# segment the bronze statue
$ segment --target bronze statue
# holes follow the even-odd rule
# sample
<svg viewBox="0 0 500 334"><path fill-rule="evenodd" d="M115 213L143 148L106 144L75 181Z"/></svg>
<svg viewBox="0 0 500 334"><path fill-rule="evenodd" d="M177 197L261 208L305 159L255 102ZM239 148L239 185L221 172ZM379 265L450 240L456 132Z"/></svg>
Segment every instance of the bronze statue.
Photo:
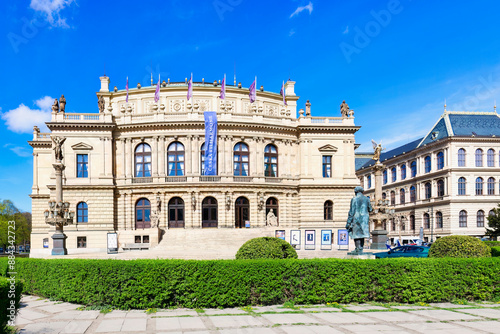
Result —
<svg viewBox="0 0 500 334"><path fill-rule="evenodd" d="M385 149L383 148L382 148L381 141L378 145L374 140L370 140L372 141L373 148L374 150L374 154L372 158L374 160L377 162L379 162L382 149L383 150Z"/></svg>
<svg viewBox="0 0 500 334"><path fill-rule="evenodd" d="M67 138L61 137L51 137L51 138L55 145L54 149L55 153L55 158L57 162L61 162L63 158L62 149L62 145L66 139Z"/></svg>
<svg viewBox="0 0 500 334"><path fill-rule="evenodd" d="M349 107L345 101L344 99L342 103L340 106L341 113L342 117L348 117L349 115L349 109L350 111Z"/></svg>
<svg viewBox="0 0 500 334"><path fill-rule="evenodd" d="M369 198L363 195L364 189L358 185L354 190L356 196L351 199L350 207L346 227L352 239L354 239L355 245L355 253L363 253L364 239L370 237L369 226L369 212L373 211Z"/></svg>
<svg viewBox="0 0 500 334"><path fill-rule="evenodd" d="M65 111L66 100L64 96L65 95L61 95L61 97L59 101L60 107L60 112L64 113Z"/></svg>
<svg viewBox="0 0 500 334"><path fill-rule="evenodd" d="M52 112L57 113L59 112L59 104L57 99L55 99L53 104L52 107Z"/></svg>
<svg viewBox="0 0 500 334"><path fill-rule="evenodd" d="M101 96L103 95L99 96L98 101L98 106L99 110L101 113L104 112L105 106L105 102L103 96Z"/></svg>

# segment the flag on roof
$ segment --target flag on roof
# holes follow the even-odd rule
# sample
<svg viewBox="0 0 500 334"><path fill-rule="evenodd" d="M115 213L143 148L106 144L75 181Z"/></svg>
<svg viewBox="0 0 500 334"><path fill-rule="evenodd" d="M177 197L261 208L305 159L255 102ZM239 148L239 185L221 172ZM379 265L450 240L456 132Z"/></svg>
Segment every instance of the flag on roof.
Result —
<svg viewBox="0 0 500 334"><path fill-rule="evenodd" d="M255 76L254 82L250 85L249 92L250 103L251 103L255 102L256 98L256 78Z"/></svg>
<svg viewBox="0 0 500 334"><path fill-rule="evenodd" d="M126 86L126 102L128 103L129 90L128 77L127 75Z"/></svg>
<svg viewBox="0 0 500 334"><path fill-rule="evenodd" d="M188 83L188 89L187 96L187 100L190 100L191 99L193 94L192 83L192 74L191 72L191 77Z"/></svg>
<svg viewBox="0 0 500 334"><path fill-rule="evenodd" d="M224 77L222 81L221 88L220 96L218 96L222 99L225 99L226 91L226 84L225 86L226 75L224 75Z"/></svg>
<svg viewBox="0 0 500 334"><path fill-rule="evenodd" d="M285 91L284 82L283 80L281 89L280 94L280 96L281 94L283 98L283 102L286 107L287 105L287 104L285 96Z"/></svg>
<svg viewBox="0 0 500 334"><path fill-rule="evenodd" d="M160 97L160 76L159 74L159 79L157 84L154 98L155 103L159 101Z"/></svg>

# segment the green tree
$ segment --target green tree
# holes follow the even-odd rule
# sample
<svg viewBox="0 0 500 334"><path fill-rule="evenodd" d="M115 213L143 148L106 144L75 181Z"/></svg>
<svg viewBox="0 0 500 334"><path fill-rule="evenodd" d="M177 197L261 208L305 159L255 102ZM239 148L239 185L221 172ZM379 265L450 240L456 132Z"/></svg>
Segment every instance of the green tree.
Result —
<svg viewBox="0 0 500 334"><path fill-rule="evenodd" d="M486 235L492 236L495 241L497 237L500 236L500 203L497 207L492 210L495 213L491 215L491 214L487 216L488 224L489 228L486 228Z"/></svg>
<svg viewBox="0 0 500 334"><path fill-rule="evenodd" d="M29 243L31 231L31 213L27 212L22 212L9 200L3 200L0 204L0 247L3 247L5 251L7 245L9 245L8 239L9 231L9 221L15 221L15 245L25 245Z"/></svg>

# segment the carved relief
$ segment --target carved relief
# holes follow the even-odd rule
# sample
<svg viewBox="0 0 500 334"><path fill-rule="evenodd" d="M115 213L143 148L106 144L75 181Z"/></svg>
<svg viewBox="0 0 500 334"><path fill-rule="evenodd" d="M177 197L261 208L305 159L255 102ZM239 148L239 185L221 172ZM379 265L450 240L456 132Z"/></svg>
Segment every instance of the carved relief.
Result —
<svg viewBox="0 0 500 334"><path fill-rule="evenodd" d="M266 105L265 108L265 113L266 115L275 116L279 116L278 113L278 106L274 105Z"/></svg>
<svg viewBox="0 0 500 334"><path fill-rule="evenodd" d="M195 102L196 103L199 105L199 110L200 112L209 111L211 110L211 104L209 99L196 99Z"/></svg>
<svg viewBox="0 0 500 334"><path fill-rule="evenodd" d="M184 112L185 110L185 100L181 99L175 99L170 101L169 102L169 112L179 113L180 112Z"/></svg>

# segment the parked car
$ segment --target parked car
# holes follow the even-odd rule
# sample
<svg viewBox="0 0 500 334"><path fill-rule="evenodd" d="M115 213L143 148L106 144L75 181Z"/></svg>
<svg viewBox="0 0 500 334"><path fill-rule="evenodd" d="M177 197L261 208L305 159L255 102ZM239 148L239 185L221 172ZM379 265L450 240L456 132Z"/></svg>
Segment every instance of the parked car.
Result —
<svg viewBox="0 0 500 334"><path fill-rule="evenodd" d="M376 258L386 258L407 257L428 257L428 253L430 248L431 247L409 245L404 246L396 247L385 252L374 253Z"/></svg>

